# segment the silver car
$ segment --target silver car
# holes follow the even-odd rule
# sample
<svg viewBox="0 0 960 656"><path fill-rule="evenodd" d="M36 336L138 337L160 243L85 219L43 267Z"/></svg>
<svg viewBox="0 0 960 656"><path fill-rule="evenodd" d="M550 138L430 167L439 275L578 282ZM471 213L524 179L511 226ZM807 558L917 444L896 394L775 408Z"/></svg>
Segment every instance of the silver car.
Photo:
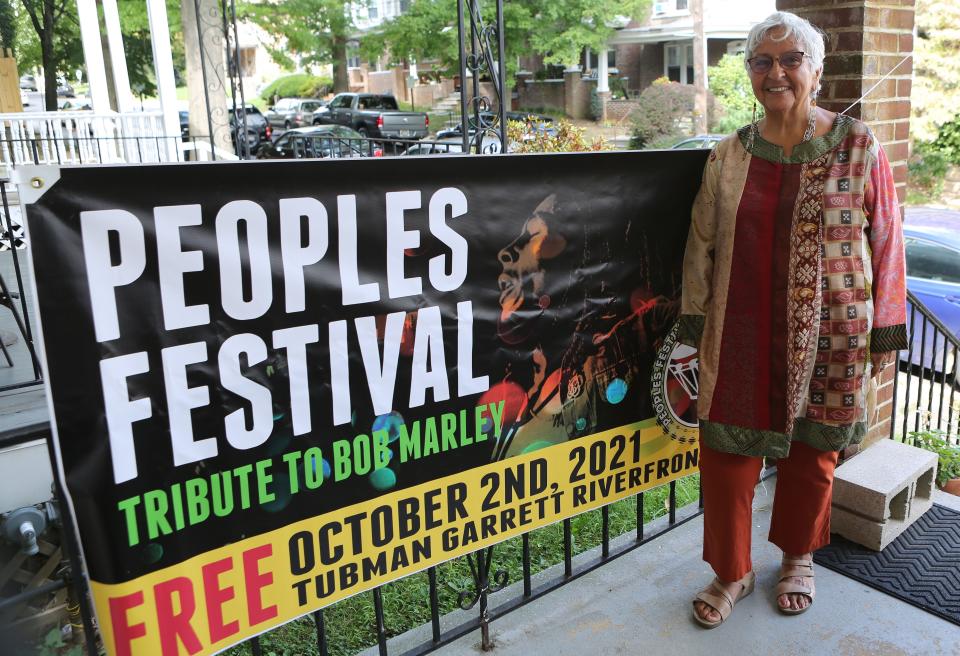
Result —
<svg viewBox="0 0 960 656"><path fill-rule="evenodd" d="M303 98L282 98L273 106L268 109L264 114L272 128L288 129L314 125L314 114L326 111L326 102L322 100L313 98L309 99Z"/></svg>

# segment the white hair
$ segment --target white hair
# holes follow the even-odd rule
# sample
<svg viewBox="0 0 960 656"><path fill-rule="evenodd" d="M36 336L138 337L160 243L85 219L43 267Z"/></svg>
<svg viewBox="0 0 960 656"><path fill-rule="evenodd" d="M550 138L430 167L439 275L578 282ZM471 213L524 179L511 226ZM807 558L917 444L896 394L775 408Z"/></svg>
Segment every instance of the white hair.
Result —
<svg viewBox="0 0 960 656"><path fill-rule="evenodd" d="M809 57L814 70L818 70L822 67L825 54L825 45L823 33L807 20L789 12L777 11L759 23L753 26L748 35L745 52L745 60L750 59L761 42L773 32L782 31L783 35L778 38L769 37L777 42L792 38L796 41L800 49Z"/></svg>

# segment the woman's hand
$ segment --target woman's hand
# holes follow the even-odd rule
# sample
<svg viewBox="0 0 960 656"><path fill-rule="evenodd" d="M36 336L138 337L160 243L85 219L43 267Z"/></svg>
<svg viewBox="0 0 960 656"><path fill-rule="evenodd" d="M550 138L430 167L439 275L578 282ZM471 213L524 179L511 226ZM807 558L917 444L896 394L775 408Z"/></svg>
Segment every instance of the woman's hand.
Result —
<svg viewBox="0 0 960 656"><path fill-rule="evenodd" d="M886 351L888 352L871 353L872 377L877 377L881 374L885 367L894 362L897 351Z"/></svg>

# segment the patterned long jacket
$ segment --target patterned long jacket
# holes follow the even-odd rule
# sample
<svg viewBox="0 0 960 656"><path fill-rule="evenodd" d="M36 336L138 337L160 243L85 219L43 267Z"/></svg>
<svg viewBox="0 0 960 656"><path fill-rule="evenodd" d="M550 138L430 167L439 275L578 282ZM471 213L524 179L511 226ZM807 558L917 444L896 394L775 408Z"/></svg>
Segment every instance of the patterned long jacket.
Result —
<svg viewBox="0 0 960 656"><path fill-rule="evenodd" d="M823 450L838 450L863 439L867 429L866 395L870 376L869 354L906 348L905 259L899 208L889 163L869 128L855 119L839 115L828 133L795 147L789 157L779 147L756 136L748 153L749 127L725 138L710 155L695 204L684 262L680 340L699 348L699 411L701 439L713 449L747 455L785 457L794 439Z"/></svg>

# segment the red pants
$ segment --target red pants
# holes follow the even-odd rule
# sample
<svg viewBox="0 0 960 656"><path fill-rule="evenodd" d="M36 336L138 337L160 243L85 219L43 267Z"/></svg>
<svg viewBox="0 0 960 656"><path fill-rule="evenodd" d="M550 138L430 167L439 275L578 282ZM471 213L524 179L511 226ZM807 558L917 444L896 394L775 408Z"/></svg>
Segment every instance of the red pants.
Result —
<svg viewBox="0 0 960 656"><path fill-rule="evenodd" d="M738 580L751 571L752 500L762 466L762 458L731 454L710 449L700 440L699 464L704 503L704 540L703 559L710 564L719 578L726 582ZM777 460L777 481L768 540L788 554L798 555L813 551L829 543L831 498L834 471L838 458L838 452L821 451L800 442L792 442L789 457Z"/></svg>

